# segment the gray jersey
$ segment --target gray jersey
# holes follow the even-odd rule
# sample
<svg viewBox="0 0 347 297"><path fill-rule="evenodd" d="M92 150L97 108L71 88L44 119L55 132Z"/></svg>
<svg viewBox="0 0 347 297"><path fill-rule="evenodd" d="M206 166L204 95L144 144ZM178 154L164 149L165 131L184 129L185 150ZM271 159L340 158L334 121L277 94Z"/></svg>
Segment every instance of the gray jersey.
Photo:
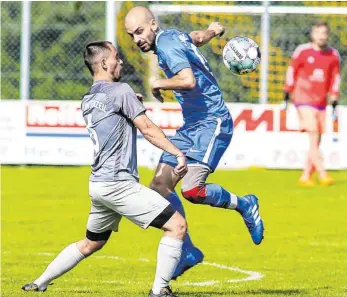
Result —
<svg viewBox="0 0 347 297"><path fill-rule="evenodd" d="M141 113L146 110L142 103L138 100L135 93L131 87L125 83L101 81L95 81L87 94L83 97L81 105L83 116L88 130L94 146L94 157L90 179L92 181L108 181L131 180L139 180L137 168L137 153L136 146L137 130L132 121Z"/></svg>

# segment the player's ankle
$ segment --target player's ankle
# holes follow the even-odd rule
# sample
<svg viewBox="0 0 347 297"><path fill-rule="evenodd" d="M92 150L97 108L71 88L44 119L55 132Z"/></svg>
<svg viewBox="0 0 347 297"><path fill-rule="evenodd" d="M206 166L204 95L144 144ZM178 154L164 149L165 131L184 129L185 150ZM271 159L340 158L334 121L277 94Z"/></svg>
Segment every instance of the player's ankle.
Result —
<svg viewBox="0 0 347 297"><path fill-rule="evenodd" d="M306 181L310 179L311 177L311 176L307 174L303 174L303 176L302 174L299 180L304 181Z"/></svg>
<svg viewBox="0 0 347 297"><path fill-rule="evenodd" d="M247 200L242 197L237 196L237 205L235 209L235 210L241 214L242 214L244 209L246 208L249 203Z"/></svg>
<svg viewBox="0 0 347 297"><path fill-rule="evenodd" d="M324 172L320 172L318 175L320 180L326 179L330 177L329 176L327 172L325 170Z"/></svg>

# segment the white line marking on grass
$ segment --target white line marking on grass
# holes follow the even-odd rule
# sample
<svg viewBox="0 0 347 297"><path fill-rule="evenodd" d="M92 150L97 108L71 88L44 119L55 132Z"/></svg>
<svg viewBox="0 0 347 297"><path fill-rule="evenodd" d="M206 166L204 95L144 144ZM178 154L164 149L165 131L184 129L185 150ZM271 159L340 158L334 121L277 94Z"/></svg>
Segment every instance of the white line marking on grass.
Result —
<svg viewBox="0 0 347 297"><path fill-rule="evenodd" d="M227 270L231 271L235 271L250 275L246 278L240 279L234 279L225 281L228 282L233 282L233 283L237 282L241 282L258 280L262 279L264 276L264 275L258 272L252 271L243 270L237 267L227 266L215 263L205 262L203 262L200 264L212 266Z"/></svg>
<svg viewBox="0 0 347 297"><path fill-rule="evenodd" d="M54 255L54 253L46 252L42 252L38 253L38 255L43 256L50 256Z"/></svg>
<svg viewBox="0 0 347 297"><path fill-rule="evenodd" d="M105 256L101 255L99 256L93 256L91 257L98 258L110 259L117 260L126 260L117 256Z"/></svg>
<svg viewBox="0 0 347 297"><path fill-rule="evenodd" d="M234 271L246 274L248 275L248 277L240 279L232 279L224 280L225 282L230 283L245 282L250 281L259 280L265 276L259 272L243 270L237 267L233 267L219 264L215 263L206 262L202 262L201 264L216 267L225 270ZM216 280L210 280L212 281L198 282L184 282L183 285L190 286L211 286L216 285L220 283L220 281Z"/></svg>
<svg viewBox="0 0 347 297"><path fill-rule="evenodd" d="M308 243L312 246L323 246L332 247L330 246L336 247L343 246L347 246L347 244L343 242L325 242L323 241L319 242L316 241Z"/></svg>
<svg viewBox="0 0 347 297"><path fill-rule="evenodd" d="M262 279L264 275L258 272L245 270L237 267L228 266L216 263L210 262L203 262L199 265L204 265L216 267L223 270L235 271L241 273L246 274L247 277L240 279L231 279L223 280L223 282L230 283L245 282L250 281L254 281ZM196 282L185 282L181 285L186 286L196 286L200 287L205 286L215 286L220 284L222 282L219 280L208 280L210 281ZM144 282L128 281L128 282L117 280L100 280L99 283L120 284L151 284L151 282ZM101 256L94 256L95 258L106 259L110 259L118 261L125 261L126 259L115 256L99 255ZM45 256L50 256L55 254L53 253L45 252L41 252L36 255ZM150 260L146 258L139 258L138 261L145 262L150 262ZM80 281L90 281L83 279L74 279Z"/></svg>
<svg viewBox="0 0 347 297"><path fill-rule="evenodd" d="M183 286L196 286L200 287L205 286L212 286L217 285L221 282L218 280L210 280L212 281L196 282L185 282L184 281Z"/></svg>
<svg viewBox="0 0 347 297"><path fill-rule="evenodd" d="M145 258L139 258L138 260L142 262L150 262L149 259Z"/></svg>

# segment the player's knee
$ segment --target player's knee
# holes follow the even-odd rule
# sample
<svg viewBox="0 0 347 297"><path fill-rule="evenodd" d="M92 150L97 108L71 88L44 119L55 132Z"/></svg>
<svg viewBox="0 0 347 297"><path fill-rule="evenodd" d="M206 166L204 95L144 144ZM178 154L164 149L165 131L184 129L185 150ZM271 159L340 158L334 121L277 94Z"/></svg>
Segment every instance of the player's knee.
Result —
<svg viewBox="0 0 347 297"><path fill-rule="evenodd" d="M102 248L107 242L112 232L111 230L108 230L104 232L100 233L96 233L89 230L87 230L86 233L86 238L78 243L78 247L82 254L86 256L88 256L96 252Z"/></svg>
<svg viewBox="0 0 347 297"><path fill-rule="evenodd" d="M181 192L184 198L191 202L192 203L201 203L201 202L206 196L206 186L205 184L203 185L195 186L195 187L188 189L182 187Z"/></svg>
<svg viewBox="0 0 347 297"><path fill-rule="evenodd" d="M175 236L180 239L182 239L184 238L187 231L187 223L183 216L179 215L175 223L174 229Z"/></svg>
<svg viewBox="0 0 347 297"><path fill-rule="evenodd" d="M88 239L82 240L84 241L79 242L78 247L81 253L86 257L87 257L100 250L105 245L107 241L104 240L100 241L92 241Z"/></svg>
<svg viewBox="0 0 347 297"><path fill-rule="evenodd" d="M317 134L318 136L319 131L318 127L314 126L309 126L304 130L310 134L308 135L313 134Z"/></svg>
<svg viewBox="0 0 347 297"><path fill-rule="evenodd" d="M183 239L187 231L187 223L184 217L181 215L176 211L174 214L167 223L163 226L163 230L167 232L173 236L180 239Z"/></svg>

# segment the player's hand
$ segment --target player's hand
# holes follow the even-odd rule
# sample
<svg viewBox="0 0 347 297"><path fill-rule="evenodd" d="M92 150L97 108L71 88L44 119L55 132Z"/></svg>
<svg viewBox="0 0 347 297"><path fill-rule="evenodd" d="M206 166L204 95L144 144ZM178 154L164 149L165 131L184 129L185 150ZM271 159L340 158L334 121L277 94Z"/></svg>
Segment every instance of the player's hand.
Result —
<svg viewBox="0 0 347 297"><path fill-rule="evenodd" d="M339 98L337 97L339 96L333 95L331 95L329 98L331 104L334 105L335 104L336 106Z"/></svg>
<svg viewBox="0 0 347 297"><path fill-rule="evenodd" d="M215 36L220 36L221 38L225 32L225 27L224 27L218 22L213 22L209 25L208 30L211 30L215 32Z"/></svg>
<svg viewBox="0 0 347 297"><path fill-rule="evenodd" d="M184 156L183 153L180 154L176 156L178 164L174 169L174 173L180 177L182 178L186 173L187 173L188 169L185 156Z"/></svg>
<svg viewBox="0 0 347 297"><path fill-rule="evenodd" d="M156 80L152 82L151 87L151 92L154 97L158 100L163 103L164 101L164 99L161 94L160 91L158 83L159 80Z"/></svg>
<svg viewBox="0 0 347 297"><path fill-rule="evenodd" d="M138 100L142 103L143 103L143 95L140 93L136 93L136 96Z"/></svg>

